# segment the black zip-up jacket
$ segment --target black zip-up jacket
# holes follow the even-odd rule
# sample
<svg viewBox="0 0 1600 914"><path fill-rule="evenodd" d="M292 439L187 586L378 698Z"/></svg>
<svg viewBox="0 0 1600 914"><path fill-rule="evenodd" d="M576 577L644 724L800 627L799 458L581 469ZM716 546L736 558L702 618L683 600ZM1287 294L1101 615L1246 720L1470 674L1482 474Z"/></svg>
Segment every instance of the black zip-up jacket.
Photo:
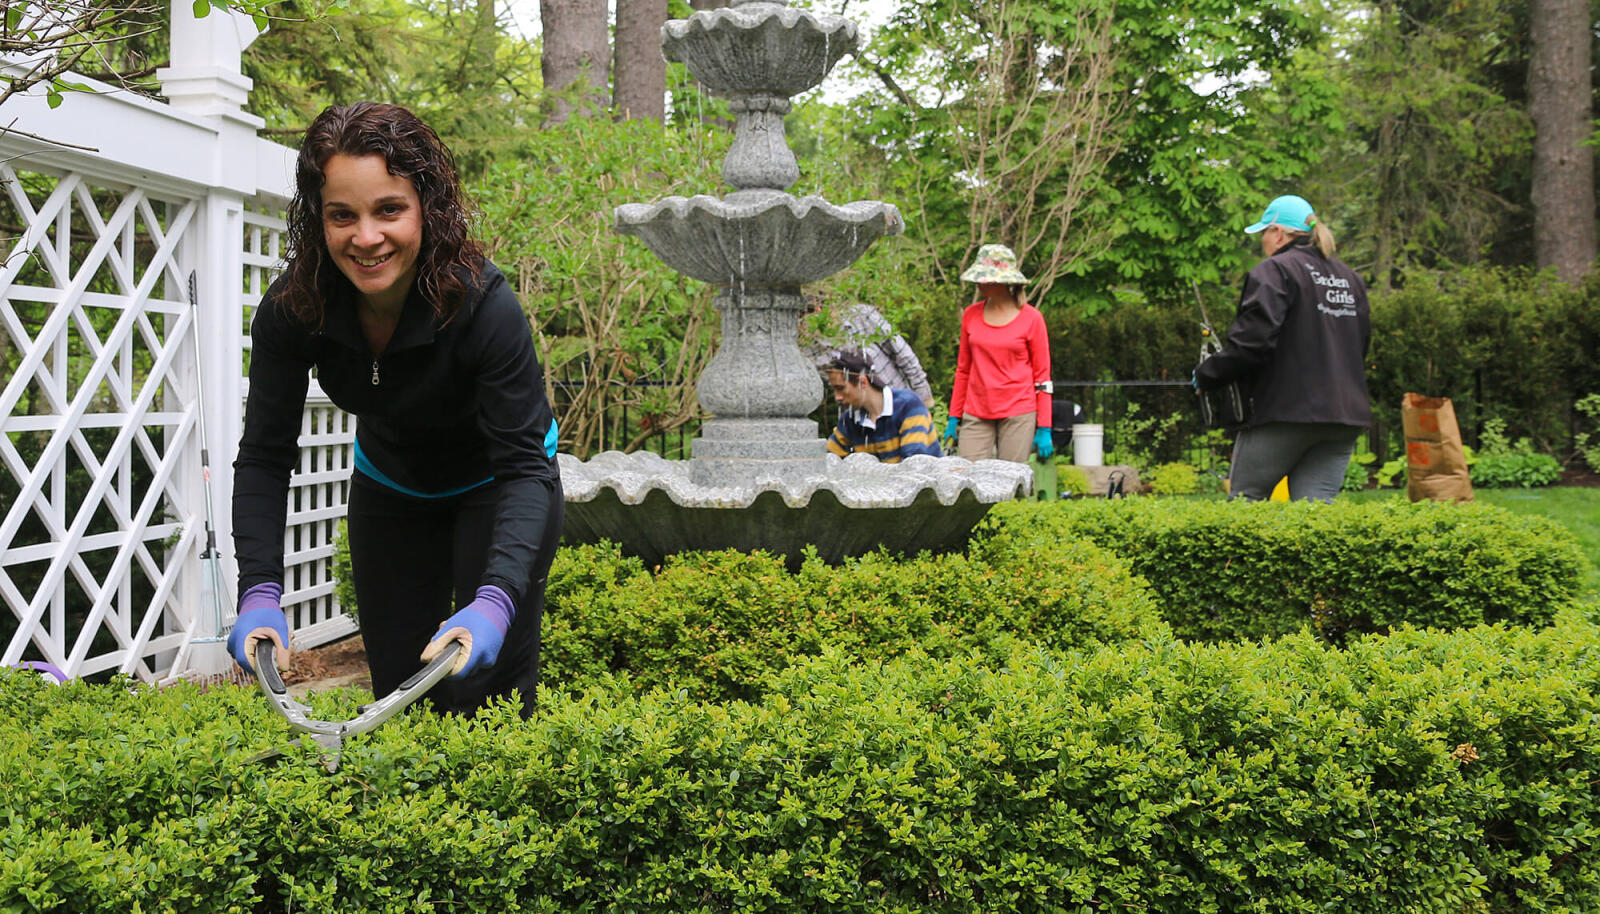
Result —
<svg viewBox="0 0 1600 914"><path fill-rule="evenodd" d="M560 497L558 468L546 448L553 449L554 424L528 321L501 271L486 260L459 311L442 327L434 309L413 289L383 356L375 359L362 331L353 300L330 300L322 328L306 327L280 301L278 283L268 290L254 316L248 398L242 439L234 468L233 522L241 593L258 583L283 581L288 479L299 458L298 440L310 372L314 371L323 390L336 405L357 417L356 439L363 456L395 486L433 495L469 488L492 477L501 488L483 585L496 585L519 602L527 586L554 500Z"/></svg>
<svg viewBox="0 0 1600 914"><path fill-rule="evenodd" d="M1195 372L1200 389L1212 389L1238 380L1252 400L1250 426L1273 422L1329 423L1363 427L1370 424L1371 410L1365 375L1365 357L1372 332L1365 285L1357 274L1337 259L1325 257L1306 239L1285 246L1253 268L1246 277L1236 319L1227 332L1225 349L1205 360Z"/></svg>

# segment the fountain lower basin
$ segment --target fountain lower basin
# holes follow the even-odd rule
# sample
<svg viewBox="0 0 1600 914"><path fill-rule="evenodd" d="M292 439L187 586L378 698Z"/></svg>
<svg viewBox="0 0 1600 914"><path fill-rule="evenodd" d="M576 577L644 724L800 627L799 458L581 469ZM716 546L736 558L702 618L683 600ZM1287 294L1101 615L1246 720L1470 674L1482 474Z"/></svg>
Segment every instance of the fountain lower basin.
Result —
<svg viewBox="0 0 1600 914"><path fill-rule="evenodd" d="M565 539L582 544L609 540L653 566L669 555L687 550L756 549L783 556L791 569L798 568L809 545L829 564L880 549L902 554L963 549L972 529L994 504L1030 494L1033 472L1025 465L993 460L974 462L955 457L914 456L899 464L884 464L867 454L825 457L820 472L803 474L757 473L753 484L704 486L692 480L690 461L668 461L655 454L605 452L586 462L565 454L559 455L566 505Z"/></svg>

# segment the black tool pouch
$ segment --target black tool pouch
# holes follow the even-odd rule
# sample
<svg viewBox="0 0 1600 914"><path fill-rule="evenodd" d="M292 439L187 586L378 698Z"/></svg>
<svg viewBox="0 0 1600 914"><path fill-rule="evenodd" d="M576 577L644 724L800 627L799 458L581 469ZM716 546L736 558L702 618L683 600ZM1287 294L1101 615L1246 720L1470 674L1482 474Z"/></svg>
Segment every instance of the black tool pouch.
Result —
<svg viewBox="0 0 1600 914"><path fill-rule="evenodd" d="M1200 413L1203 425L1208 428L1222 428L1233 427L1245 424L1250 418L1250 403L1239 382L1231 382L1219 388L1199 392L1198 397Z"/></svg>

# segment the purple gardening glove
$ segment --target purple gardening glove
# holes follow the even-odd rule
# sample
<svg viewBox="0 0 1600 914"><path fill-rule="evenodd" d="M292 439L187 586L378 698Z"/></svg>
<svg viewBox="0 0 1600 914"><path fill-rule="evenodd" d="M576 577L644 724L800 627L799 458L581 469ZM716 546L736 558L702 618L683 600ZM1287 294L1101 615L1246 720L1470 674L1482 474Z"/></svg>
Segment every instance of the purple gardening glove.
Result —
<svg viewBox="0 0 1600 914"><path fill-rule="evenodd" d="M261 583L250 588L241 596L238 617L228 637L227 648L243 669L255 673L252 663L256 643L264 638L274 641L280 666L287 661L289 636L286 619L281 607L282 585L277 583Z"/></svg>
<svg viewBox="0 0 1600 914"><path fill-rule="evenodd" d="M451 641L459 641L463 647L449 675L458 678L495 663L516 610L515 603L505 591L494 585L484 585L477 590L475 599L444 622L420 657L423 662L431 662Z"/></svg>

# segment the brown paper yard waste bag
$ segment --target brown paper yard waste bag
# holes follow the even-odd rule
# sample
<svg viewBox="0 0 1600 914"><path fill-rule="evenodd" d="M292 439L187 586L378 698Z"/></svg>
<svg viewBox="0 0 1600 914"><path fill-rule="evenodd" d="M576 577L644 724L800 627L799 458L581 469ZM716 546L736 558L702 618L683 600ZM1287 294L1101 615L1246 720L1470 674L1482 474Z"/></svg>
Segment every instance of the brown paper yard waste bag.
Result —
<svg viewBox="0 0 1600 914"><path fill-rule="evenodd" d="M1407 452L1408 497L1414 502L1425 499L1470 501L1474 498L1460 433L1452 402L1449 398L1427 397L1412 392L1404 395L1401 412Z"/></svg>

